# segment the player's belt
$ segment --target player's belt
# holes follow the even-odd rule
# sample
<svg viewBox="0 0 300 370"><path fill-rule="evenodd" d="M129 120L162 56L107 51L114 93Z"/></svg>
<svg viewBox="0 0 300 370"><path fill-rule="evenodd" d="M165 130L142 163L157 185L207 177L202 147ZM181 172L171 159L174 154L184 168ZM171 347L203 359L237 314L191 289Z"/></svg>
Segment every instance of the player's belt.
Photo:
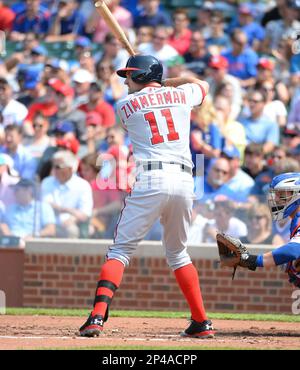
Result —
<svg viewBox="0 0 300 370"><path fill-rule="evenodd" d="M167 164L178 165L181 170L181 171L185 172L189 174L192 174L192 169L188 166L174 162L169 162L155 161L151 161L146 164L143 164L143 167L144 171L161 170L163 170L164 166L164 164L169 165Z"/></svg>

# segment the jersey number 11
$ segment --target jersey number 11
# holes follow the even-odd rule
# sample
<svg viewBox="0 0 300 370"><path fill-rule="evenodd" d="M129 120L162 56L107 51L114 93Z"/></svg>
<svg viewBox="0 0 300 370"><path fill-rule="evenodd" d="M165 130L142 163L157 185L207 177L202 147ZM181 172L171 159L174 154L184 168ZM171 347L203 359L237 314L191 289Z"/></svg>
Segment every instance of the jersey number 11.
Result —
<svg viewBox="0 0 300 370"><path fill-rule="evenodd" d="M160 134L156 118L154 112L150 112L144 115L145 120L149 123L152 135L151 141L152 145L156 145L165 142L164 137ZM162 109L160 112L163 117L165 118L168 128L169 133L167 134L168 141L175 141L179 139L179 135L178 132L176 132L172 115L170 109Z"/></svg>

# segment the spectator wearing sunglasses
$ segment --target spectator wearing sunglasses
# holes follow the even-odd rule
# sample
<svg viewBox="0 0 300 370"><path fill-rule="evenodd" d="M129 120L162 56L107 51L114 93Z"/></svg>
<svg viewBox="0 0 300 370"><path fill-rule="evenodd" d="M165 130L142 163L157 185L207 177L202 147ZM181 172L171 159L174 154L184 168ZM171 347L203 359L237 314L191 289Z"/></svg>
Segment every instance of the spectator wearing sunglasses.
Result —
<svg viewBox="0 0 300 370"><path fill-rule="evenodd" d="M257 204L250 208L248 214L248 220L247 224L248 230L248 234L246 237L242 237L241 240L242 243L257 244L272 244L273 240L272 231L272 221L270 212L268 206L265 204Z"/></svg>
<svg viewBox="0 0 300 370"><path fill-rule="evenodd" d="M80 233L80 224L88 222L89 218L92 214L93 203L92 190L89 183L85 180L77 176L78 160L75 155L68 151L63 150L54 154L53 159L53 174L42 181L41 186L41 192L42 200L50 204L54 209L56 217L57 237L79 237Z"/></svg>
<svg viewBox="0 0 300 370"><path fill-rule="evenodd" d="M214 199L216 196L221 195L225 196L232 200L237 200L239 197L239 195L235 193L229 188L227 184L230 178L230 163L228 159L224 157L213 160L207 174L204 179L204 183L202 185L199 177L196 177L195 184L195 191L197 199L203 202L209 199Z"/></svg>
<svg viewBox="0 0 300 370"><path fill-rule="evenodd" d="M277 123L279 127L283 128L286 124L287 118L287 110L283 102L275 97L276 89L274 80L268 80L270 81L266 81L261 84L261 89L265 91L266 95L266 104L264 108L264 115L272 121Z"/></svg>
<svg viewBox="0 0 300 370"><path fill-rule="evenodd" d="M49 118L44 116L39 112L34 118L32 126L33 128L34 134L32 138L28 139L26 147L31 156L37 160L41 158L45 150L50 146L54 145L54 139L50 137L47 133L49 129Z"/></svg>
<svg viewBox="0 0 300 370"><path fill-rule="evenodd" d="M237 29L232 32L231 39L232 46L230 50L224 52L223 55L228 61L229 65L228 72L232 75L239 79L242 87L247 88L254 85L256 81L255 79L257 72L256 68L258 61L258 57L256 53L252 48L248 46L248 39L245 33L241 29Z"/></svg>
<svg viewBox="0 0 300 370"><path fill-rule="evenodd" d="M267 164L265 171L263 171L255 177L255 186L252 188L251 193L252 195L261 196L261 201L265 200L265 192L266 188L274 176L281 173L290 172L296 172L293 167L293 163L289 163L291 159L287 158L287 149L283 145L279 145L274 147L272 153L269 154L266 164ZM283 167L284 162L287 166L287 167ZM283 170L286 168L287 171Z"/></svg>
<svg viewBox="0 0 300 370"><path fill-rule="evenodd" d="M263 144L263 149L264 153L269 153L273 150L274 146L279 145L279 127L277 123L268 119L264 115L264 111L265 105L267 100L266 95L263 91L259 90L254 90L249 93L248 103L249 103L250 116L247 118L242 118L240 121L245 127L247 143L255 142L253 143Z"/></svg>
<svg viewBox="0 0 300 370"><path fill-rule="evenodd" d="M155 29L152 41L148 43L140 44L138 48L139 53L146 55L151 55L155 57L162 62L165 67L167 61L179 55L175 48L168 44L169 32L167 28L162 26L160 26Z"/></svg>

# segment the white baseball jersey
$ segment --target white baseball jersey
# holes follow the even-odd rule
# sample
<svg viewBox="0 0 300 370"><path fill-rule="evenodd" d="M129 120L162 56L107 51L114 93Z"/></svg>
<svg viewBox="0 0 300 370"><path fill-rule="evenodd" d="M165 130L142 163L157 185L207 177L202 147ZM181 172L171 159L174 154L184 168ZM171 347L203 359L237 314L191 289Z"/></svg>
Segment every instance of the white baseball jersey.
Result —
<svg viewBox="0 0 300 370"><path fill-rule="evenodd" d="M198 84L186 84L176 88L170 87L146 87L140 91L132 94L118 103L118 113L124 125L127 129L133 146L134 155L137 162L159 161L163 162L163 170L149 170L143 171L138 175L132 191L125 200L125 204L120 216L113 243L107 254L107 259L116 259L127 265L138 244L145 236L155 222L159 218L163 227L163 244L166 250L166 256L169 266L175 270L192 262L186 248L188 231L191 223L192 208L194 196L194 183L191 174L183 170L177 163L192 168L191 154L189 149L190 139L190 115L192 107L202 103L204 96L204 92Z"/></svg>
<svg viewBox="0 0 300 370"><path fill-rule="evenodd" d="M133 148L134 157L136 161L141 161L158 160L166 162L174 162L193 167L189 145L190 141L190 115L193 107L201 104L204 98L204 92L198 84L185 84L176 88L172 87L146 87L140 91L129 95L117 103L117 110L121 120L128 132Z"/></svg>

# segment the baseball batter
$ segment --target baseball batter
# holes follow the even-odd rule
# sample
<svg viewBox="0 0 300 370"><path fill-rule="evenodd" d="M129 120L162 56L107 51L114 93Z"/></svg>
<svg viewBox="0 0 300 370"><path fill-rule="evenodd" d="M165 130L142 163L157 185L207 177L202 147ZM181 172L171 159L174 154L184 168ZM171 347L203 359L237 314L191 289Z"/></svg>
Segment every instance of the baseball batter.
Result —
<svg viewBox="0 0 300 370"><path fill-rule="evenodd" d="M192 263L186 248L187 234L191 220L194 185L192 175L192 164L189 146L190 128L190 116L192 108L202 103L208 91L208 84L204 81L189 77L180 77L162 81L163 69L161 62L154 57L137 55L130 57L125 68L118 71L118 75L126 79L129 95L117 104L118 113L124 126L128 132L132 144L137 170L136 183L130 195L126 198L124 208L120 216L113 245L109 248L106 261L102 267L97 287L93 310L85 324L80 329L80 335L85 336L98 336L103 329L103 324L108 318L109 305L122 280L123 273L139 243L144 237L159 217L164 228L163 239L168 264L174 272L176 280L191 310L191 324L181 335L203 338L214 337L214 331L211 321L207 319L200 289L198 272Z"/></svg>

